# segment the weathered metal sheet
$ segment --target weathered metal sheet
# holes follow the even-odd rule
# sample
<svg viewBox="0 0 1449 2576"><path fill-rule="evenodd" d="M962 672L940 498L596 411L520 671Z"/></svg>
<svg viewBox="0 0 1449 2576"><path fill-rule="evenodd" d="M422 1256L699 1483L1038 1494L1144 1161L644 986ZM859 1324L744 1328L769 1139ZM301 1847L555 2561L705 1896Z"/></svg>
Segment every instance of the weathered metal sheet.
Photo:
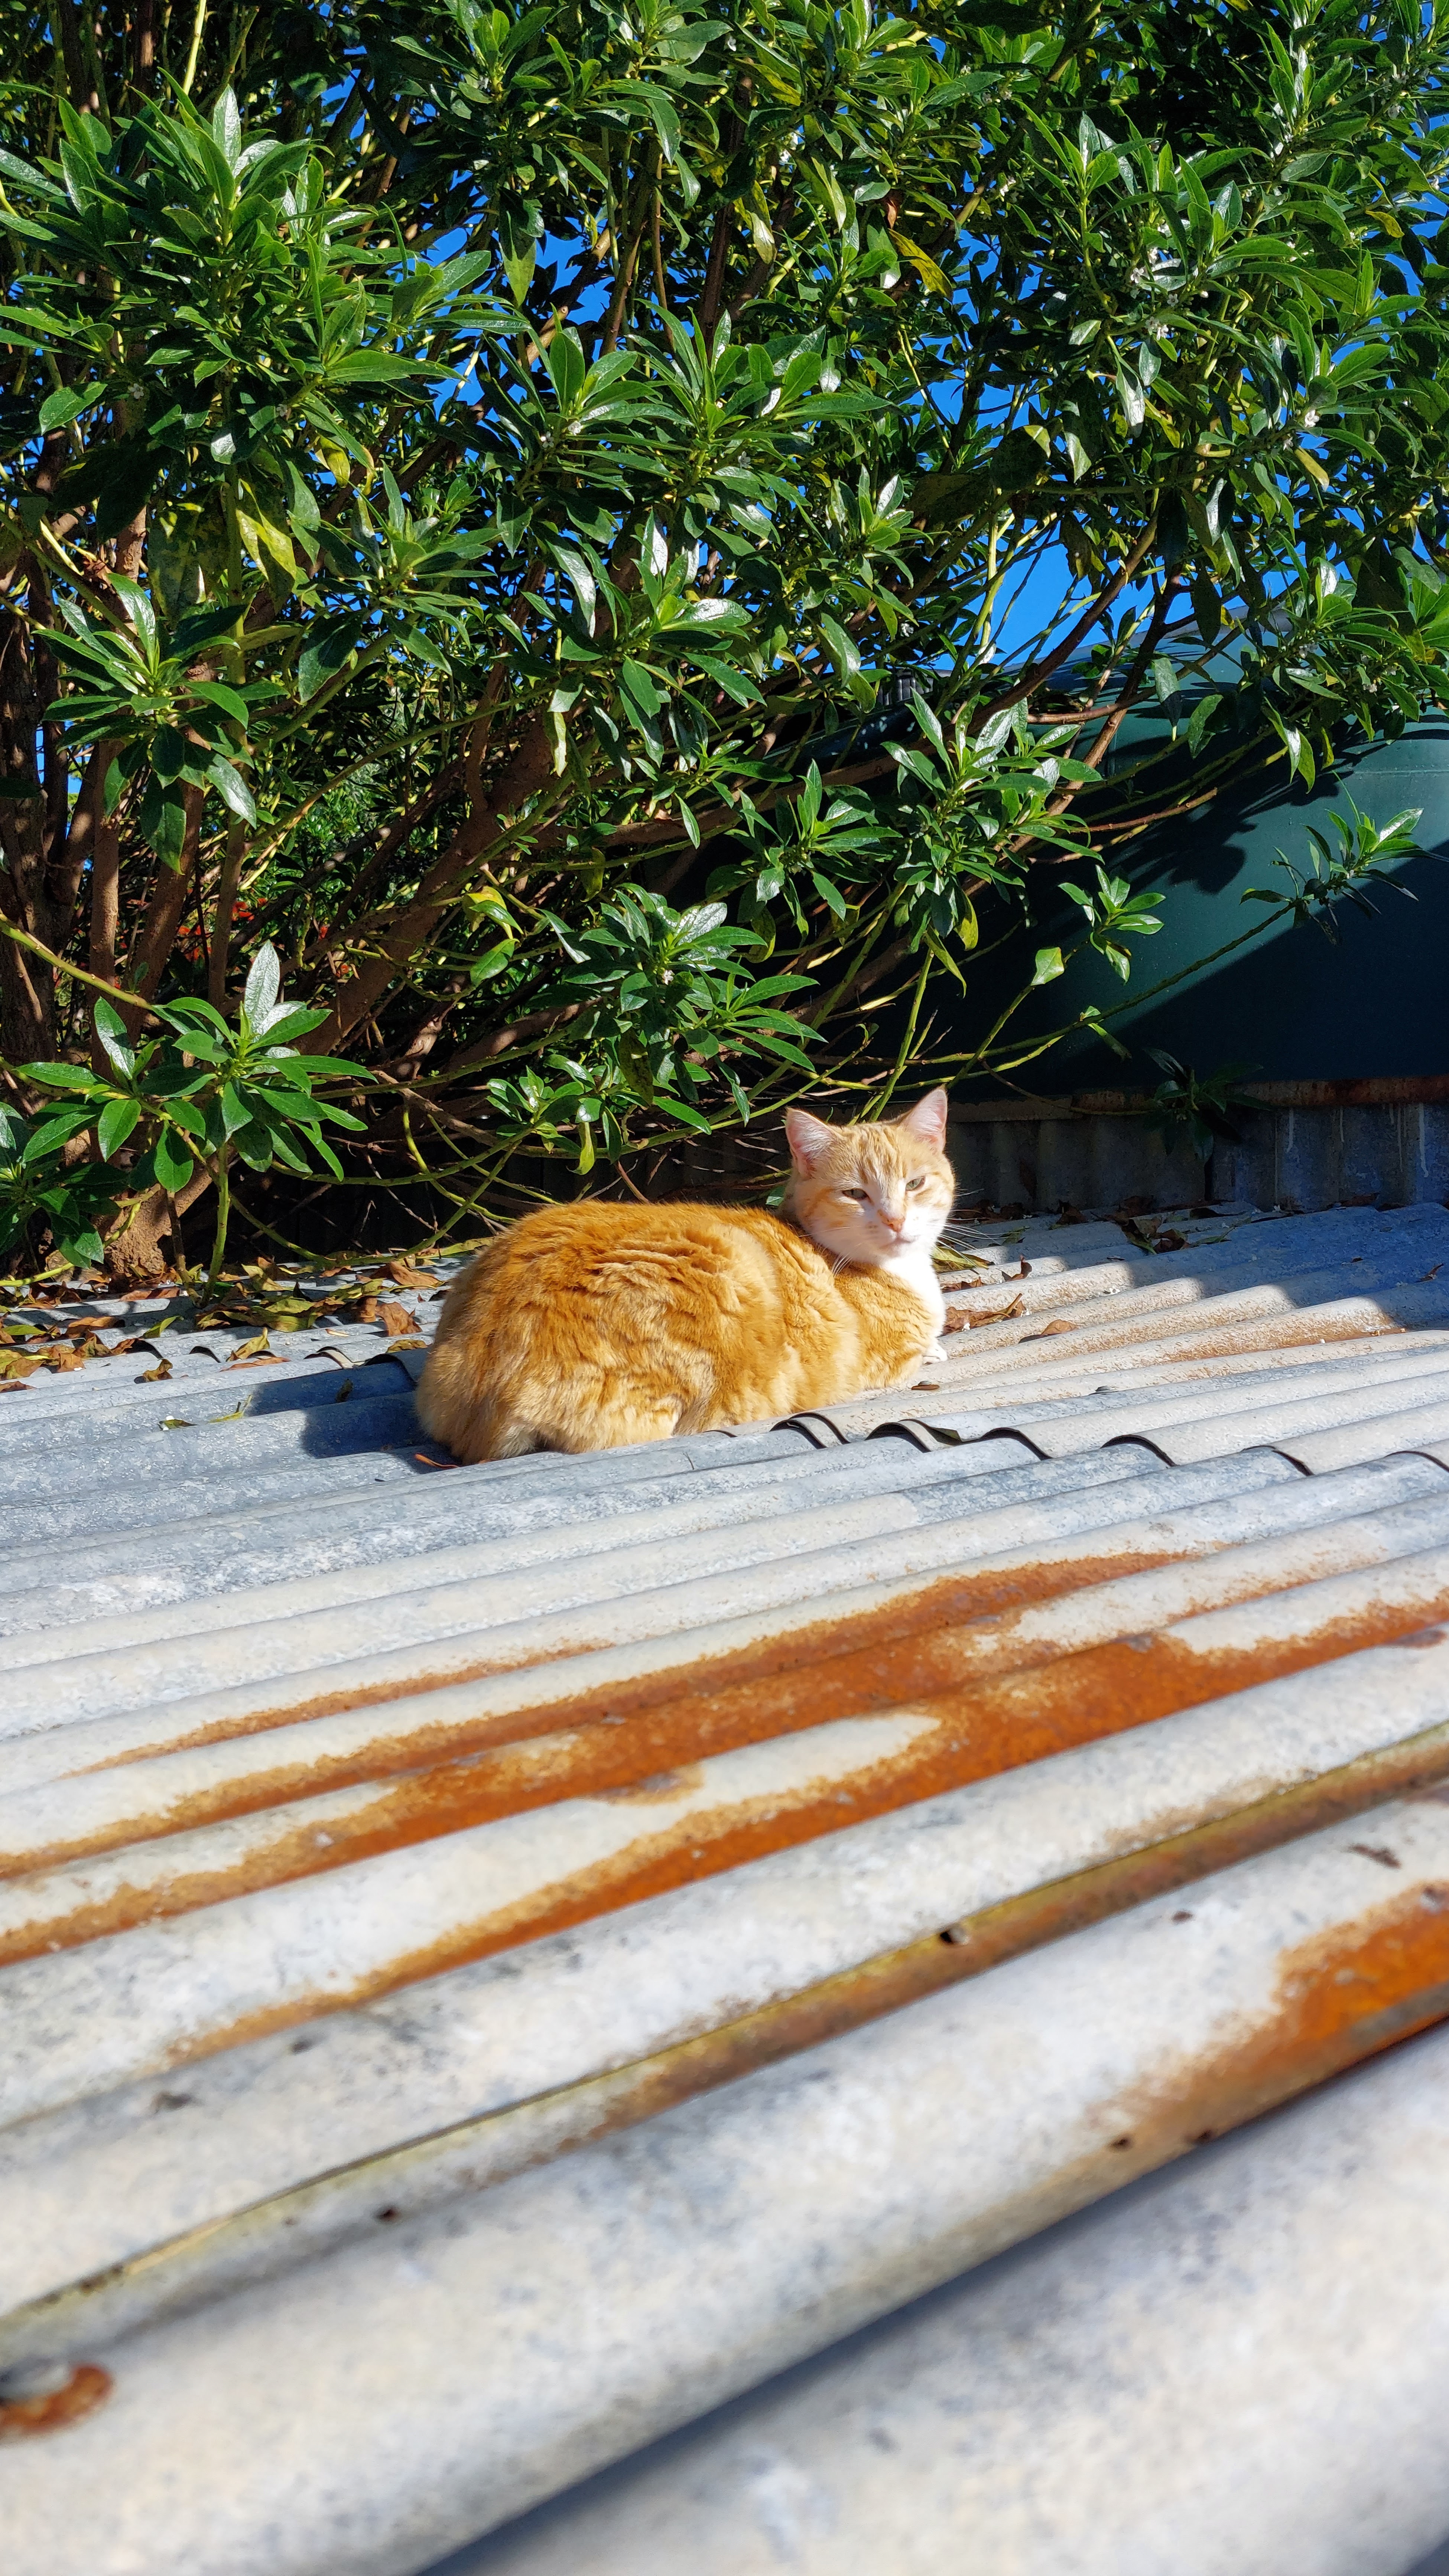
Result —
<svg viewBox="0 0 1449 2576"><path fill-rule="evenodd" d="M1079 1398L1023 1396L1019 1402L930 1412L924 1416L957 1441L1014 1434L1044 1456L1065 1456L1125 1437L1143 1437L1174 1463L1265 1444L1279 1427L1290 1433L1334 1429L1398 1411L1410 1390L1421 1390L1424 1407L1442 1409L1449 1393L1449 1348L1429 1353L1394 1351L1380 1368L1363 1359L1338 1368L1327 1364L1284 1381L1271 1371L1263 1384L1160 1386L1143 1395L1125 1386Z"/></svg>
<svg viewBox="0 0 1449 2576"><path fill-rule="evenodd" d="M623 1752L612 1713L398 1780L312 1794L302 1803L184 1832L11 1883L2 1916L10 2101L32 2111L85 2071L114 2083L139 2062L175 2062L341 2002L356 2002L831 1828L1205 1701L1259 1676L1288 1671L1449 1616L1449 1545L1304 1582L1227 1608L1191 1609L1195 1593L1219 1601L1230 1588L1193 1581L1225 1562L1120 1578L1014 1619L1006 1654L969 1625L799 1668L792 1688L769 1683L638 1711ZM1278 1542L1279 1574L1370 1550L1366 1523L1336 1550ZM883 1665L893 1706L876 1714Z"/></svg>
<svg viewBox="0 0 1449 2576"><path fill-rule="evenodd" d="M576 2139L617 2124L623 2108L658 2095L661 2053L690 2041L690 2084L701 2090L711 2075L698 2034L719 2032L717 2079L780 2053L781 2040L823 2036L1069 1930L1432 1776L1449 1761L1449 1645L1380 1648L1218 1701L783 1851L537 1943L311 2025L303 2063L279 2036L194 2061L158 2107L155 2085L85 2094L0 2143L0 2173L9 2223L0 2297L12 2311L78 2283L87 2326L148 2317L198 2289L260 2274L352 2232L361 2193L415 2210L537 2157L539 2117ZM39 2347L54 2330L53 2307L32 2319ZM125 2280L95 2276L145 2255ZM624 2077L612 2090L589 2081L613 2069Z"/></svg>
<svg viewBox="0 0 1449 2576"><path fill-rule="evenodd" d="M889 1490L870 1507L910 1508L938 1561L908 1573L885 1594L905 1614L902 1631L923 1625L917 1596L925 1585L928 1626L955 1629L964 1617L982 1629L990 1662L1000 1671L1015 1653L1003 1621L1031 1602L1071 1595L1109 1575L1198 1557L1211 1560L1202 1580L1218 1600L1323 1573L1381 1549L1380 1514L1392 1555L1449 1527L1449 1489L1436 1462L1411 1456L1308 1482L1263 1454L1171 1477L1136 1474L1140 1455L1125 1445L1114 1480L1031 1469L989 1480L974 1513L960 1515L961 1493L943 1476L902 1496ZM196 1702L183 1702L165 1719L151 1705L155 1663L135 1654L137 1621L105 1621L141 1666L141 1689L118 1679L117 1700L145 1699L147 1729L168 1724L175 1750L164 1773L137 1764L133 1742L119 1771L97 1761L104 1720L68 1729L59 1692L32 1734L0 1750L0 1777L12 1793L7 1823L0 1825L0 1870L15 1867L24 1813L65 1813L74 1828L106 1798L145 1800L150 1781L175 1783L158 1802L174 1826L193 1821L183 1784L249 1774L275 1796L354 1775L371 1759L390 1769L408 1768L414 1753L396 1695L383 1715L375 1691L358 1690L358 1713L345 1716L346 1693L334 1693L340 1722L327 1726L324 1713L234 1730L194 1746ZM584 1709L599 1648L557 1669L556 1661L498 1652L488 1659L495 1671L522 1660L535 1674L523 1697L481 1698L472 1709L486 1740L551 1731L557 1708ZM668 1639L673 1623L652 1612L648 1577L663 1574L666 1607L693 1542L646 1562L633 1547L586 1561L597 1602L610 1601L635 1633ZM316 1630L363 1623L346 1587L338 1615L309 1599L297 1610L279 1587L275 1629L258 1617L230 1634L230 1653L250 1641L285 1673L316 1652ZM870 1641L881 1633L881 1594L848 1592L824 1638L807 1621L802 1660L848 1655L862 1614ZM385 1594L376 1616L394 1622L409 1613L451 1650L453 1617L411 1597ZM762 1636L747 1612L723 1624L736 1656L758 1644L766 1673L785 1632L775 1623ZM854 1554L833 1541L840 1515L828 1509L791 1526L824 1543L842 1575L861 1570ZM486 1635L487 1584L479 1578L440 1587L445 1605L460 1593L475 1636ZM416 1696L425 1715L416 1753L438 1753L443 1703L427 1692ZM513 1576L495 1577L498 1613L509 1636L518 1627ZM30 1666L40 1705L51 1688L59 1651ZM691 1627L685 1647L688 1670L698 1683L706 1658ZM49 1777L57 1784L48 1799L34 1786L28 1811L13 1793ZM112 1807L133 1833L145 1808ZM50 1632L22 1643L30 1650L63 1645ZM478 1733L454 1737L454 1750L477 1749ZM81 1660L84 1676L104 1661L91 1647ZM878 1541L873 1562L888 1576L890 1555ZM959 1569L964 1581L942 1586L939 1567ZM302 1643L289 1668L281 1651L299 1633ZM1244 1548L1263 1539L1276 1552L1249 1557ZM533 1711L509 1728L509 1712Z"/></svg>
<svg viewBox="0 0 1449 2576"><path fill-rule="evenodd" d="M1168 1345L1165 1360L1162 1346L1138 1333L1123 1337L1122 1345L1098 1352L1084 1343L1048 1341L1046 1359L1034 1353L1031 1366L1005 1376L997 1366L983 1366L974 1374L930 1362L930 1374L909 1391L909 1410L924 1417L945 1416L975 1405L1009 1410L1089 1392L1104 1386L1125 1395L1137 1385L1133 1363L1140 1359L1146 1372L1142 1383L1156 1391L1173 1384L1195 1387L1217 1374L1208 1363L1219 1358L1277 1365L1285 1347L1307 1352L1317 1367L1331 1364L1335 1335L1322 1329L1327 1309L1279 1318L1280 1330L1254 1326ZM817 1414L792 1416L790 1420L816 1439L863 1437L903 1408L899 1394L856 1398ZM1364 1362L1365 1303L1353 1300L1346 1312L1343 1339L1355 1364ZM1382 1327L1380 1339L1387 1357L1397 1360L1408 1347ZM1424 1334L1425 1355L1440 1336ZM1168 1360L1182 1361L1180 1373Z"/></svg>
<svg viewBox="0 0 1449 2576"><path fill-rule="evenodd" d="M1449 1764L1449 1214L1428 1209L1195 1226L1167 1257L1102 1228L1013 1227L975 1240L991 1271L921 1386L808 1417L615 1454L456 1469L418 1437L404 1360L308 1347L254 1376L194 1353L169 1387L117 1383L124 1359L29 1384L0 1411L1 1566L0 1849L0 2374L1 2489L20 2500L20 2569L411 2576L427 2558L1168 2157L1449 2010L1449 1849L1434 1793Z"/></svg>
<svg viewBox="0 0 1449 2576"><path fill-rule="evenodd" d="M1274 2576L1305 2569L1341 2576L1444 2576L1449 2562L1449 2468L1442 2434L1449 2407L1449 2202L1439 2185L1449 2147L1449 2034L1421 2037L940 2292L437 2568L436 2576L700 2576L940 2576L962 2568L1018 2576Z"/></svg>
<svg viewBox="0 0 1449 2576"><path fill-rule="evenodd" d="M199 1639L190 1604L100 1616L27 1637L12 1633L7 1730L43 1725L205 1687L213 1675L301 1671L335 1658L517 1622L520 1575L527 1568L529 1618L648 1593L795 1555L830 1552L832 1566L818 1570L818 1590L834 1589L860 1569L861 1545L940 1520L943 1545L965 1544L959 1487L977 1461L937 1449L922 1458L874 1446L838 1499L819 1502L793 1481L794 1508L782 1513L769 1488L691 1494L648 1515L648 1539L631 1539L608 1521L573 1528L568 1561L561 1565L552 1529L433 1551L423 1569L406 1560L385 1574L372 1565L231 1592L217 1628ZM1064 1419L1023 1416L1025 1441L1067 1455L1141 1434L1159 1455L1201 1443L1201 1397L1184 1410L1082 1407ZM1246 1422L1249 1436L1210 1447L1210 1457L1267 1444L1275 1428L1329 1426L1356 1407L1373 1457L1372 1418L1381 1408L1426 1437L1449 1433L1449 1404L1404 1414L1401 1391L1375 1388L1250 1417L1227 1414L1228 1427ZM988 1417L950 1417L936 1428L975 1441Z"/></svg>
<svg viewBox="0 0 1449 2576"><path fill-rule="evenodd" d="M718 1442L712 1467L688 1457L656 1463L654 1474L603 1476L548 1479L521 1487L462 1471L447 1478L412 1475L382 1501L369 1487L318 1502L203 1513L168 1530L161 1549L150 1530L90 1536L68 1550L58 1542L11 1554L0 1567L0 1633L57 1626L116 1611L205 1598L242 1593L341 1569L365 1569L365 1581L386 1591L417 1580L416 1558L432 1561L469 1543L517 1538L520 1567L535 1553L556 1558L561 1529L572 1552L615 1543L629 1514L649 1514L649 1527L673 1531L764 1517L795 1492L807 1505L823 1498L848 1462L823 1456L799 1435L781 1430L756 1441ZM848 1465L855 1495L920 1477L917 1468L880 1450L869 1469L862 1460ZM954 1474L986 1472L1006 1462L994 1456L952 1462Z"/></svg>
<svg viewBox="0 0 1449 2576"><path fill-rule="evenodd" d="M154 2562L158 2515L174 2562L218 2565L215 2512L225 2498L228 2564L260 2566L285 2530L285 2565L396 2575L839 2339L994 2252L1430 2020L1449 1991L1449 1810L1430 1799L1372 1811L1355 1850L1339 1827L1198 1883L1188 1905L1157 1901L1037 1952L422 2219L394 2221L311 2265L108 2347L109 2390L58 2442L21 2444L7 2465L8 2563L23 2576L98 2576Z"/></svg>
<svg viewBox="0 0 1449 2576"><path fill-rule="evenodd" d="M1449 1534L1449 1489L1422 1502L1179 1564L1087 1585L1056 1601L933 1627L928 1643L907 1636L894 1656L855 1643L848 1626L828 1667L808 1665L810 1708L785 1686L737 1688L724 1708L705 1709L697 1698L640 1712L625 1739L610 1716L558 1725L572 1710L534 1709L529 1730L399 1777L325 1789L322 1764L295 1780L301 1799L279 1799L280 1776L191 1757L189 1799L171 1774L159 1813L150 1803L157 1783L141 1765L17 1797L4 1829L10 1884L0 1888L0 1961L34 1957L264 1889L341 1871L371 1855L450 1838L539 1809L556 1827L582 1798L625 1799L604 1834L615 1866L641 1839L656 1867L662 1840L687 1841L696 1867L728 1865L733 1835L712 1855L726 1824L759 1832L754 1810L768 1794L778 1838L817 1829L821 1797L883 1808L926 1793L935 1771L965 1777L1013 1759L1107 1725L1141 1723L1142 1687L1107 1651L1121 1639L1156 1639L1147 1713L1190 1703L1226 1658L1331 1652L1333 1632L1411 1628L1449 1608L1449 1546L1404 1553L1394 1542ZM544 1875L534 1900L568 1908L567 1878L600 1867L597 1828L572 1867L551 1832L528 1866ZM452 1939L489 1948L526 1900L506 1871L487 1920L473 1905ZM1029 1715L1020 1684L1004 1677L1063 1659L1066 1673L1032 1680ZM1077 1659L1095 1651L1111 1679L1092 1688ZM642 1825L629 1793L660 1775ZM1070 1707L1042 1732L1047 1703L1070 1695ZM428 1854L435 1893L455 1873ZM773 1743L777 1751L752 1763L744 1748ZM1254 1606L1229 1617L1235 1590Z"/></svg>

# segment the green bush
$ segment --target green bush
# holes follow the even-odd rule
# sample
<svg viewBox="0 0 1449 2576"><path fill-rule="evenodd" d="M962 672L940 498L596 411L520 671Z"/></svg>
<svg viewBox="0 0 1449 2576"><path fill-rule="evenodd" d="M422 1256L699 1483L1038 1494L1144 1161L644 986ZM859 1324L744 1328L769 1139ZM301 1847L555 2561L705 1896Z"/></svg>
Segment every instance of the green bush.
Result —
<svg viewBox="0 0 1449 2576"><path fill-rule="evenodd" d="M1 99L0 990L15 1208L41 1164L66 1201L15 1220L79 1246L111 1198L121 1266L153 1263L176 1199L223 1182L244 1128L187 1128L187 1056L209 1084L247 962L279 949L322 1058L345 1044L376 1087L323 1062L264 1084L271 1156L295 1170L298 1102L358 1102L348 1184L431 1188L455 1221L516 1207L521 1157L591 1171L759 1116L811 1080L879 1105L902 1078L1000 1074L1048 1049L972 1006L975 955L1033 922L1074 860L1081 937L1036 951L1037 986L1093 945L1125 976L1157 913L1121 873L1136 830L1274 762L1308 782L1347 736L1397 731L1446 691L1445 262L1445 4L1223 8L1203 0L926 0L908 19L805 0L563 0L545 10L426 0L411 8L9 11ZM1181 712L1162 748L1106 776L1122 719L1141 694ZM37 1149L35 1060L73 1067L74 1132ZM145 1057L145 1154L86 1179L73 1158L115 1151ZM92 1033L95 987L118 1016Z"/></svg>

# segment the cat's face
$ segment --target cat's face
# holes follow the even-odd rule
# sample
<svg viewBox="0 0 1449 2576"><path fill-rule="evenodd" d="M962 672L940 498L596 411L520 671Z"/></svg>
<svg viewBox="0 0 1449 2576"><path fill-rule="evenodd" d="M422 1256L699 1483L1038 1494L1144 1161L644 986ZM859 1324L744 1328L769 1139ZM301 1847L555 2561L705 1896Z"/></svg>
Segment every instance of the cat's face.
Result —
<svg viewBox="0 0 1449 2576"><path fill-rule="evenodd" d="M785 1202L791 1216L815 1241L854 1262L873 1265L898 1259L915 1247L933 1245L949 1215L955 1188L954 1171L943 1150L948 1096L939 1088L898 1121L837 1127L794 1107L784 1117L794 1167Z"/></svg>

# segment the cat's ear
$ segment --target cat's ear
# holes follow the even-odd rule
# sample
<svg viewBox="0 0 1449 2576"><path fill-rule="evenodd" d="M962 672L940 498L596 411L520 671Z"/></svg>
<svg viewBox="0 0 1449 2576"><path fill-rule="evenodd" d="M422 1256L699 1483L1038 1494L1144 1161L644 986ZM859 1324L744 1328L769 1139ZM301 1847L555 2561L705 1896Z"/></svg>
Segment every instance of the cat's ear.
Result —
<svg viewBox="0 0 1449 2576"><path fill-rule="evenodd" d="M803 1176L809 1174L822 1153L830 1143L833 1132L830 1126L807 1111L797 1107L791 1107L785 1111L784 1125L794 1168Z"/></svg>
<svg viewBox="0 0 1449 2576"><path fill-rule="evenodd" d="M948 1094L944 1088L937 1087L900 1119L899 1125L914 1136L926 1142L939 1151L944 1148L948 1107Z"/></svg>

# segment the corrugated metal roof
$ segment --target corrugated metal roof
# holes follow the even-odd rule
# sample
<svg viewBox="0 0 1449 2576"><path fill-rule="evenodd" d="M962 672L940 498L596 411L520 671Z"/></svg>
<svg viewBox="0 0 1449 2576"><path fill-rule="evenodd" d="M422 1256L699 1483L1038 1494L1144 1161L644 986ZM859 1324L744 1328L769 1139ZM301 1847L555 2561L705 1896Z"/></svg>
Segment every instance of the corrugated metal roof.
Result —
<svg viewBox="0 0 1449 2576"><path fill-rule="evenodd" d="M1076 2288L1074 2237L964 2282L925 2317L874 2322L1449 2010L1449 1423L1449 1209L1178 1221L1163 1253L1106 1224L963 1233L945 1359L909 1392L630 1451L456 1469L417 1433L410 1350L308 1328L270 1368L181 1348L167 1383L138 1378L135 1353L31 1378L1 1403L0 2011L7 2032L0 2151L0 2493L15 2576L406 2576L681 2426L689 2440L484 2546L480 2569L945 2569L968 2541L997 2570L1282 2568L1199 2516L1165 2554L1152 2537L1195 2452L1153 2432L1131 2496L1094 2467L1096 2553L1069 2540L1074 2490L1065 2468L1039 2511L1023 2459L1104 2347ZM1338 2279L1382 2262L1405 2183L1365 2182L1358 2231L1333 2238L1341 2095L1330 2091L1094 2218L1083 2282L1132 2248L1175 2335L1233 2346L1232 2298L1196 2310L1183 2241L1271 2208L1301 2158L1303 2246L1331 2241ZM1431 2036L1350 2083L1377 2124L1407 2097L1449 2130L1449 2061ZM1351 2453L1275 2431L1274 2509L1344 2494ZM936 2354L997 2432L943 2460ZM1166 2327L1120 2362L1124 2422L1159 2383ZM1391 2575L1437 2536L1409 2497L1399 2557L1298 2556ZM1221 2418L1246 2458L1279 2397L1249 2368L1258 2413ZM1028 2373L990 2358L1011 2337L1050 2357L1036 2414Z"/></svg>

